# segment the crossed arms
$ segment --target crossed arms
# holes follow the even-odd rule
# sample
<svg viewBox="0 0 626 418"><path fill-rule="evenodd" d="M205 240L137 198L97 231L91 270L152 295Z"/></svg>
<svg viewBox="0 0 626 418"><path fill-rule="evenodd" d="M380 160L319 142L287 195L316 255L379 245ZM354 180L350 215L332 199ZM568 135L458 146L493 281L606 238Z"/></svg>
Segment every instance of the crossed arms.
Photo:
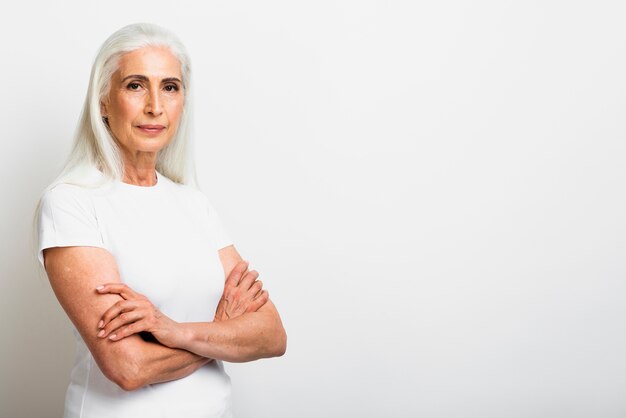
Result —
<svg viewBox="0 0 626 418"><path fill-rule="evenodd" d="M250 272L233 245L218 250L225 274L225 289L213 322L177 323L159 313L147 299L122 284L114 257L105 249L93 247L55 247L44 250L45 267L52 287L60 303L86 344L104 375L125 390L134 390L149 384L164 382L185 377L214 359L236 362L241 362L282 355L286 348L286 335L278 313L265 291L259 292L259 284L246 288L259 275L255 271ZM146 341L139 336L139 331L149 331L157 338L157 342ZM99 291L95 288L105 285Z"/></svg>

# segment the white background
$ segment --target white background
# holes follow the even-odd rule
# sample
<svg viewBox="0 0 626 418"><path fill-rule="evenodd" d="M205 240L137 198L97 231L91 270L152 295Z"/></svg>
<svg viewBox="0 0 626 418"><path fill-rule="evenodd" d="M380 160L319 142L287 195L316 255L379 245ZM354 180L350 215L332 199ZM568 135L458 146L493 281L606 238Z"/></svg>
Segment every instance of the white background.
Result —
<svg viewBox="0 0 626 418"><path fill-rule="evenodd" d="M626 417L626 289L624 257L626 249L626 149L624 115L626 108L626 8L621 1L370 1L164 1L17 2L1 13L0 119L2 147L0 225L0 415L4 417L60 417L73 356L73 342L69 323L29 252L30 220L39 193L57 174L69 150L96 50L108 35L125 24L148 20L176 31L191 52L195 73L197 156L201 185L220 213L240 252L259 272L283 318L289 337L287 354L283 358L226 366L233 380L237 417Z"/></svg>

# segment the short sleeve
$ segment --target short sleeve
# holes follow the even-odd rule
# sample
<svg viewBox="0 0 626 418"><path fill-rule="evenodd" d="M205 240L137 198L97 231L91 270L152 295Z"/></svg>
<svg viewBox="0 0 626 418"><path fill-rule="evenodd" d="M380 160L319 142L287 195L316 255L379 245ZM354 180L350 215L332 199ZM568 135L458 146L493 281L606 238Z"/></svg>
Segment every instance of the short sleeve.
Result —
<svg viewBox="0 0 626 418"><path fill-rule="evenodd" d="M49 190L42 196L40 211L38 218L38 259L44 268L43 250L52 247L88 246L105 248L93 205L90 196L78 186L60 184Z"/></svg>
<svg viewBox="0 0 626 418"><path fill-rule="evenodd" d="M213 206L205 195L205 202L209 216L209 220L211 231L214 233L216 245L218 250L230 245L233 245L233 242L228 232L224 226L217 212Z"/></svg>

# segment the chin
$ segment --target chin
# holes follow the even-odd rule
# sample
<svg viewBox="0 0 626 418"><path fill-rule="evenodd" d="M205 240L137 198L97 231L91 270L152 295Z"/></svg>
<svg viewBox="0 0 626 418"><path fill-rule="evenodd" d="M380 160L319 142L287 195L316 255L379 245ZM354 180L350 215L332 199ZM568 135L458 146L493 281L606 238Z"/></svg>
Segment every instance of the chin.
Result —
<svg viewBox="0 0 626 418"><path fill-rule="evenodd" d="M147 139L142 141L137 144L137 150L145 152L158 152L164 148L168 145L170 141L162 141L164 140L156 141L153 139Z"/></svg>

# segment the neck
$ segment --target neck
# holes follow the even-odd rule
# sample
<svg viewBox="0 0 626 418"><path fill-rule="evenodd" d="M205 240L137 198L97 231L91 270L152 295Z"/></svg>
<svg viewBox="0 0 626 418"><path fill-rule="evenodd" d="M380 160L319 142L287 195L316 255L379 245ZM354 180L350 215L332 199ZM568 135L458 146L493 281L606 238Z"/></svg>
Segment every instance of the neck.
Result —
<svg viewBox="0 0 626 418"><path fill-rule="evenodd" d="M151 171L145 170L130 172L126 169L124 175L123 182L129 184L141 186L153 186L157 184L157 178L155 169L153 168Z"/></svg>
<svg viewBox="0 0 626 418"><path fill-rule="evenodd" d="M126 183L141 186L153 186L157 184L156 169L156 153L149 153L137 152L134 156L124 155L124 171L123 182Z"/></svg>

